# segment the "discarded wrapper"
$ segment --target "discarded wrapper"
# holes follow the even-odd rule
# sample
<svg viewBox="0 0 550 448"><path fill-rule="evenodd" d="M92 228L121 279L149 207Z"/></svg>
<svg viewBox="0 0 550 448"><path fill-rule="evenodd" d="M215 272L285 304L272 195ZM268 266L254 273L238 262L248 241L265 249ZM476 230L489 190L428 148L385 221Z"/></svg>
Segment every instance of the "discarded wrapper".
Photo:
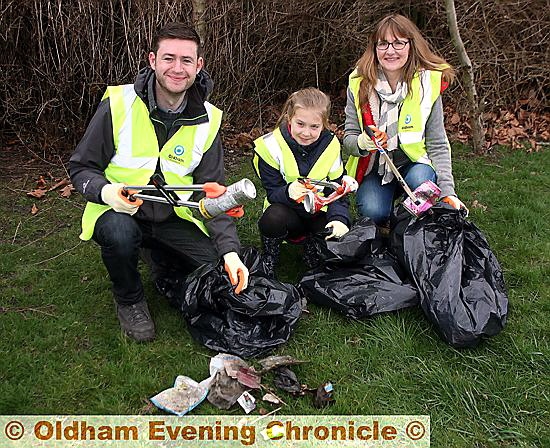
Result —
<svg viewBox="0 0 550 448"><path fill-rule="evenodd" d="M246 389L245 386L241 385L237 380L228 376L225 370L218 370L211 384L210 390L207 398L209 402L218 408L223 410L227 410L231 408Z"/></svg>
<svg viewBox="0 0 550 448"><path fill-rule="evenodd" d="M279 367L300 364L306 361L299 360L287 355L282 355L280 356L270 356L266 358L262 359L258 361L262 368L260 374L264 373L268 371Z"/></svg>
<svg viewBox="0 0 550 448"><path fill-rule="evenodd" d="M262 398L262 400L269 403L278 405L283 403L281 399L274 394L272 393L266 393Z"/></svg>
<svg viewBox="0 0 550 448"><path fill-rule="evenodd" d="M156 406L161 409L179 416L183 416L201 403L206 397L209 389L201 385L189 377L179 375L176 379L173 387L165 390L150 398L150 401Z"/></svg>
<svg viewBox="0 0 550 448"><path fill-rule="evenodd" d="M259 389L261 385L261 376L255 371L253 367L251 368L243 368L243 367L238 370L236 377L237 381L243 385L252 389Z"/></svg>
<svg viewBox="0 0 550 448"><path fill-rule="evenodd" d="M314 399L314 407L319 408L325 407L334 403L335 401L333 397L333 387L332 383L328 381L320 385L317 390Z"/></svg>
<svg viewBox="0 0 550 448"><path fill-rule="evenodd" d="M289 367L283 366L284 367L279 367L273 370L275 374L274 381L274 385L278 388L290 393L295 394L300 393L301 389L301 385L296 375Z"/></svg>
<svg viewBox="0 0 550 448"><path fill-rule="evenodd" d="M252 410L254 410L256 406L254 397L248 392L246 390L237 400L237 401L248 415Z"/></svg>

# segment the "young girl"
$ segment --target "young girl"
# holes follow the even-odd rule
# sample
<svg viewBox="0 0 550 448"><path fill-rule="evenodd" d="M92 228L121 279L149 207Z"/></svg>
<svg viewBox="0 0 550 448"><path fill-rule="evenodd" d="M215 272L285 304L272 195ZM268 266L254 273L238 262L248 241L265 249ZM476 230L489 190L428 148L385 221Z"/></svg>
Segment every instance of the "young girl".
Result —
<svg viewBox="0 0 550 448"><path fill-rule="evenodd" d="M330 234L326 238L338 238L348 232L350 224L347 199L342 198L328 205L326 211L322 210L313 215L306 212L303 205L298 202L309 190L297 180L303 177L340 182L344 172L339 141L335 135L328 129L330 109L330 100L327 95L315 88L306 88L290 95L274 130L255 141L255 154L253 162L267 195L264 212L259 221L259 229L261 234L263 249L262 256L269 275L274 276L280 252L280 246L284 239L304 242L304 261L309 268L316 265L318 261L312 238L313 234L329 228Z"/></svg>
<svg viewBox="0 0 550 448"><path fill-rule="evenodd" d="M454 75L453 69L445 60L434 54L416 26L404 16L393 14L382 19L376 26L369 40L368 46L350 77L347 96L344 148L352 154L346 166L349 175L354 176L360 184L357 194L357 204L360 215L371 217L377 225L386 227L392 208L395 191L398 184L392 172L379 156L373 143L364 131L365 126L370 126L378 140L385 145L390 156L412 190L427 180L436 181L441 189L442 200L457 208L465 208L464 204L456 197L451 167L450 146L445 132L441 94L452 80Z"/></svg>

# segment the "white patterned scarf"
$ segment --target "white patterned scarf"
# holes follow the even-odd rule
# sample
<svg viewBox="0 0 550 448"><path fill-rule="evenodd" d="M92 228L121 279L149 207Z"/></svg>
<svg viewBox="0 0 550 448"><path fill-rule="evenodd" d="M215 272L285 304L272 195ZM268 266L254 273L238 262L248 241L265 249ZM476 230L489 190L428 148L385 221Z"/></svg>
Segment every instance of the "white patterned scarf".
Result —
<svg viewBox="0 0 550 448"><path fill-rule="evenodd" d="M383 71L379 69L377 83L369 101L371 105L371 110L376 112L380 111L379 117L373 116L380 130L386 132L388 138L387 145L387 151L389 156L393 159L392 152L398 148L398 128L399 108L406 96L408 91L406 82L400 82L397 84L396 91L392 92L389 82L387 80ZM391 182L394 178L393 174L385 162L384 158L380 157L378 172L382 177L382 185Z"/></svg>

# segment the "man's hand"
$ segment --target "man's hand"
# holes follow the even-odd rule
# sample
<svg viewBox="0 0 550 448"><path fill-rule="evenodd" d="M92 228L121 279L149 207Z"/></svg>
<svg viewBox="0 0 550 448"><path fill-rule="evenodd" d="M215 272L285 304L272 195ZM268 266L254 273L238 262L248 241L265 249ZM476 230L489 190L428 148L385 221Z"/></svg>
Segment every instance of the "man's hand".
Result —
<svg viewBox="0 0 550 448"><path fill-rule="evenodd" d="M330 229L332 233L325 238L325 240L327 240L333 238L339 238L344 235L349 231L349 229L346 225L339 221L335 220L330 222L325 226L325 228Z"/></svg>
<svg viewBox="0 0 550 448"><path fill-rule="evenodd" d="M249 272L246 266L244 265L236 252L230 252L223 255L224 261L224 268L228 275L233 286L237 285L234 293L238 294L243 290L247 288L248 284Z"/></svg>
<svg viewBox="0 0 550 448"><path fill-rule="evenodd" d="M310 190L303 185L299 180L294 181L288 185L288 194L291 199L297 202L306 195L307 195Z"/></svg>
<svg viewBox="0 0 550 448"><path fill-rule="evenodd" d="M377 150L375 143L372 140L364 131L358 137L357 143L359 148L361 151L376 152ZM378 143L385 149L387 148L387 134L374 126L370 125L369 127L373 132Z"/></svg>
<svg viewBox="0 0 550 448"><path fill-rule="evenodd" d="M138 211L139 205L141 205L142 201L131 202L128 198L124 197L122 188L124 187L124 183L115 183L113 184L108 184L103 187L101 191L101 198L105 204L109 205L117 212L132 215Z"/></svg>
<svg viewBox="0 0 550 448"><path fill-rule="evenodd" d="M468 208L467 208L461 200L456 196L450 195L452 196L446 196L441 200L444 202L450 205L457 210L464 209L466 210L466 216L468 216L469 212Z"/></svg>

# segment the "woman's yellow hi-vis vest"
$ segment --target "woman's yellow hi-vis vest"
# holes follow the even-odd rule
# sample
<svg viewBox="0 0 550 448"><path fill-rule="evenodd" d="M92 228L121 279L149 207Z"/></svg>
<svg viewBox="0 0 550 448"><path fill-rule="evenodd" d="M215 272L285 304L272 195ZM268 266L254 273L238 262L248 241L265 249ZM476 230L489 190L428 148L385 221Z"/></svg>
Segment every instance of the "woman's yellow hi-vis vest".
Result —
<svg viewBox="0 0 550 448"><path fill-rule="evenodd" d="M398 123L398 135L400 146L411 161L432 165L426 153L425 138L425 126L435 102L440 95L442 71L423 70L416 73L412 79L410 91L402 103ZM360 127L363 130L361 105L359 103L359 88L363 78L358 75L355 69L349 76L349 87L353 95ZM359 158L355 156L350 156L346 165L346 171L348 175L355 177Z"/></svg>
<svg viewBox="0 0 550 448"><path fill-rule="evenodd" d="M298 165L292 151L285 140L279 128L255 140L254 156L253 163L257 174L259 175L258 162L259 158L272 167L280 172L284 180L289 184L300 177ZM343 167L340 144L336 136L334 136L330 143L313 166L307 175L308 178L320 180L326 179L333 180L339 178L343 173ZM266 198L264 204L264 210L269 204Z"/></svg>
<svg viewBox="0 0 550 448"><path fill-rule="evenodd" d="M208 114L208 121L197 125L183 126L159 149L156 134L146 105L137 95L132 84L108 87L102 99L109 98L111 113L115 153L105 171L105 177L112 183L122 182L131 185L147 185L155 171L159 159L162 173L167 183L173 185L191 185L193 181L193 172L200 162L204 153L210 148L221 126L222 111L207 102L204 103ZM87 241L91 238L97 219L112 207L88 201L82 219L82 231L80 238ZM174 207L175 213L181 218L196 224L208 236L206 228L202 222L194 217L188 207ZM177 193L181 200L188 200L193 192L179 190Z"/></svg>

